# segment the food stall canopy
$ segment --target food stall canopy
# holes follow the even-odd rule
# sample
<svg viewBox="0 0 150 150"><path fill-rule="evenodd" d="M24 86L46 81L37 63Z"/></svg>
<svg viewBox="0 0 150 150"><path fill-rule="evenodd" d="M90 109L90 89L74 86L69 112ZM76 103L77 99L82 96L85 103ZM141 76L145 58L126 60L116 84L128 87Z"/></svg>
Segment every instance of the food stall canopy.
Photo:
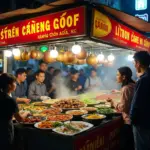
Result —
<svg viewBox="0 0 150 150"><path fill-rule="evenodd" d="M91 5L82 5L78 6L73 6L69 9L64 10L51 13L45 15L32 18L1 26L0 27L0 47L8 46L12 46L17 45L34 43L41 42L45 42L49 41L50 42L64 40L69 39L73 41L78 40L85 39L96 40L99 42L109 43L109 44L130 49L140 51L138 50L150 51L150 42L148 38L136 31L121 23L117 21L113 18L104 14L101 10L98 10Z"/></svg>
<svg viewBox="0 0 150 150"><path fill-rule="evenodd" d="M109 43L120 46L125 47L130 49L141 50L150 51L150 40L145 36L134 30L119 22L106 15L95 9L93 11L93 25L92 29L93 29L91 33L92 33L92 37Z"/></svg>
<svg viewBox="0 0 150 150"><path fill-rule="evenodd" d="M150 23L147 22L137 17L135 17L131 15L125 13L115 9L102 5L95 4L98 6L96 7L98 7L105 10L107 12L123 22L138 30L142 32L150 32Z"/></svg>

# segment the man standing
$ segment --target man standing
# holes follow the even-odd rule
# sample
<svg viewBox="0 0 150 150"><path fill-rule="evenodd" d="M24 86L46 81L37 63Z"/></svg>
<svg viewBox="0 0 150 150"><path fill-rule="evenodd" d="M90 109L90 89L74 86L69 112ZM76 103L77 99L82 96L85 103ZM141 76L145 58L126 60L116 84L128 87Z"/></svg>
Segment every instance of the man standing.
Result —
<svg viewBox="0 0 150 150"><path fill-rule="evenodd" d="M100 86L102 86L101 83L100 77L97 76L97 73L95 69L92 69L91 72L90 77L86 80L85 85L85 89L88 90L92 91L96 91L100 90Z"/></svg>
<svg viewBox="0 0 150 150"><path fill-rule="evenodd" d="M18 103L23 102L28 104L29 102L30 104L30 99L27 99L26 97L26 93L27 87L25 83L26 77L26 70L23 68L19 68L16 72L16 88L15 92L12 93L12 97L15 98Z"/></svg>
<svg viewBox="0 0 150 150"><path fill-rule="evenodd" d="M68 85L67 85L71 92L76 92L74 93L80 94L82 91L83 90L81 85L78 80L79 76L79 75L78 71L74 69L75 70L72 70L71 74L71 78L68 82Z"/></svg>
<svg viewBox="0 0 150 150"><path fill-rule="evenodd" d="M134 135L135 145L136 150L150 150L150 121L149 117L150 111L150 71L149 64L150 66L150 57L149 53L144 51L139 51L141 52L137 52L134 56L134 62L137 73L142 75L139 78L139 79L136 84L134 96L132 102L130 113L130 116L131 122L133 126L133 131Z"/></svg>
<svg viewBox="0 0 150 150"><path fill-rule="evenodd" d="M42 100L47 99L49 98L47 97L48 95L45 84L43 83L45 79L45 72L40 70L36 73L36 80L31 83L29 87L29 95L28 97L34 101Z"/></svg>
<svg viewBox="0 0 150 150"><path fill-rule="evenodd" d="M41 61L39 65L39 69L44 72L45 72L45 78L44 83L46 86L47 91L52 99L53 97L52 91L53 92L54 91L54 87L52 85L52 78L50 74L50 72L49 74L47 70L48 66L47 63L46 63L43 61Z"/></svg>

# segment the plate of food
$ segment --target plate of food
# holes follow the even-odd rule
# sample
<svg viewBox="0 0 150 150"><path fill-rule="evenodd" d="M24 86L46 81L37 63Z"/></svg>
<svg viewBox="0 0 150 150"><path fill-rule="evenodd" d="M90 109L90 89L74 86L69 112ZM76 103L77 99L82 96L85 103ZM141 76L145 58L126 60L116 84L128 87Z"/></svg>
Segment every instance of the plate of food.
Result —
<svg viewBox="0 0 150 150"><path fill-rule="evenodd" d="M63 125L61 122L53 121L41 121L43 122L39 122L34 125L34 127L40 129L45 130L49 130L54 128L59 127Z"/></svg>
<svg viewBox="0 0 150 150"><path fill-rule="evenodd" d="M96 99L92 99L86 98L87 99L82 99L81 101L88 105L95 105L100 103L101 102L94 100Z"/></svg>
<svg viewBox="0 0 150 150"><path fill-rule="evenodd" d="M67 110L74 109L78 109L82 107L83 107L87 106L83 103L85 102L82 102L76 99L65 99L61 100L57 102L52 105L53 108L61 108Z"/></svg>
<svg viewBox="0 0 150 150"><path fill-rule="evenodd" d="M100 105L95 105L96 108L111 108L111 104L98 104Z"/></svg>
<svg viewBox="0 0 150 150"><path fill-rule="evenodd" d="M106 116L101 114L87 114L89 115L84 115L82 116L83 120L93 124L96 125L100 124L102 121L103 120L107 117Z"/></svg>
<svg viewBox="0 0 150 150"><path fill-rule="evenodd" d="M42 103L45 104L51 105L54 104L54 103L59 101L59 99L49 99L47 100L43 100Z"/></svg>
<svg viewBox="0 0 150 150"><path fill-rule="evenodd" d="M69 110L71 111L67 111L66 114L69 114L75 116L80 116L88 113L88 111L84 110Z"/></svg>
<svg viewBox="0 0 150 150"><path fill-rule="evenodd" d="M80 108L80 110L85 110L89 112L87 113L93 113L97 111L97 108L93 107L84 107Z"/></svg>
<svg viewBox="0 0 150 150"><path fill-rule="evenodd" d="M41 102L33 102L32 104L35 106L45 106L45 104Z"/></svg>
<svg viewBox="0 0 150 150"><path fill-rule="evenodd" d="M65 122L63 126L52 129L53 131L59 134L70 136L72 136L78 134L87 130L88 130L93 127L93 125L89 123L81 121L68 121L66 122Z"/></svg>
<svg viewBox="0 0 150 150"><path fill-rule="evenodd" d="M61 114L57 115L51 115L47 117L47 121L60 121L61 122L62 121L63 122L71 120L73 117L72 115L66 114Z"/></svg>
<svg viewBox="0 0 150 150"><path fill-rule="evenodd" d="M23 122L20 122L20 124L27 125L33 125L38 122L44 121L46 118L45 117L41 117L37 116L39 117L31 116L26 118L25 118Z"/></svg>
<svg viewBox="0 0 150 150"><path fill-rule="evenodd" d="M31 115L36 116L42 116L42 117L50 115L56 115L61 113L62 111L62 109L58 108L49 108L51 109L46 109L40 112L35 112Z"/></svg>

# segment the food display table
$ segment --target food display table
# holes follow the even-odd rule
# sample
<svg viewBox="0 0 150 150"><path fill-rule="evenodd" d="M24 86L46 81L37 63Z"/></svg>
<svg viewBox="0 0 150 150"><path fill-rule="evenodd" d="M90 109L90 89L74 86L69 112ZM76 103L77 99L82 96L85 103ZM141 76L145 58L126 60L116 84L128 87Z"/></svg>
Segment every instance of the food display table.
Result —
<svg viewBox="0 0 150 150"><path fill-rule="evenodd" d="M110 120L104 120L100 125L92 127L91 129L77 135L73 136L68 136L60 135L51 131L52 130L40 130L30 126L24 126L19 124L15 124L15 150L119 150L120 136L120 129L123 123L121 115L116 117L114 117Z"/></svg>

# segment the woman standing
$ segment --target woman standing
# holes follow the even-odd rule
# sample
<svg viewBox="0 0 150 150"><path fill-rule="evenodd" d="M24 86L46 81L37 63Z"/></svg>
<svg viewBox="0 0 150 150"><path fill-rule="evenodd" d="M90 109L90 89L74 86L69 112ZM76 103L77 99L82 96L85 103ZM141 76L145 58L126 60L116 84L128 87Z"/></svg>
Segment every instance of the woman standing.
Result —
<svg viewBox="0 0 150 150"><path fill-rule="evenodd" d="M121 101L119 102L118 103L112 100L108 100L112 105L118 112L122 113L123 118L124 122L124 125L121 131L121 149L124 150L133 150L134 148L134 143L133 139L132 128L130 122L129 113L134 92L135 83L132 79L132 72L130 68L128 67L122 67L118 69L116 78L118 83L122 84L121 93Z"/></svg>
<svg viewBox="0 0 150 150"><path fill-rule="evenodd" d="M11 97L11 93L15 91L16 87L16 81L14 77L10 75L6 74L2 74L0 77L0 101L2 108L1 106L0 112L1 116L0 127L0 147L7 150L11 150L12 149L12 145L14 137L14 129L12 121L12 117L14 116L18 122L23 121L23 117L24 118L29 114L27 113L22 114L22 117L19 113L18 107L16 101Z"/></svg>

